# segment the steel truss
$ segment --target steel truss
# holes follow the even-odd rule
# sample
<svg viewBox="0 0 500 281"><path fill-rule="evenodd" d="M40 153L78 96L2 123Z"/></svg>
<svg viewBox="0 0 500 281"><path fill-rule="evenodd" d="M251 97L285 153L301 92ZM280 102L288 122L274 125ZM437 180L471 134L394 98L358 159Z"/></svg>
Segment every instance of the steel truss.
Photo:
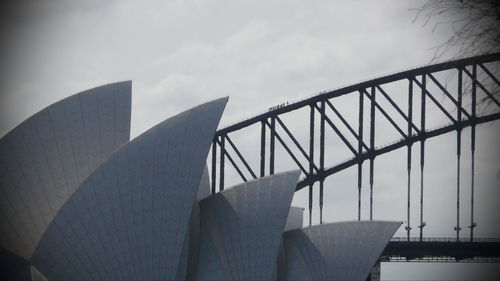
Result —
<svg viewBox="0 0 500 281"><path fill-rule="evenodd" d="M322 93L310 98L290 104L284 104L271 108L270 111L222 129L217 132L212 144L211 179L213 193L224 189L224 178L227 159L243 181L273 174L275 167L275 149L279 143L304 175L297 186L298 190L309 186L309 224L311 224L313 200L313 185L319 181L319 216L322 223L324 180L329 176L350 167L357 165L358 175L358 220L361 219L361 196L363 163L369 160L369 187L370 191L369 220L373 219L373 198L375 157L402 148L407 148L407 222L406 226L407 240L410 241L411 224L410 205L411 148L414 143L420 143L420 199L419 238L422 242L425 224L423 204L424 185L425 143L427 139L451 132L457 132L457 154L456 241L459 242L459 233L462 229L460 222L460 166L462 130L466 127L471 127L471 198L471 209L469 225L471 242L474 238L474 173L475 129L478 124L500 119L500 111L484 115L477 114L477 90L480 89L487 97L480 101L494 105L500 110L499 96L489 91L483 82L478 79L480 73L499 89L500 80L486 64L500 61L500 53L496 53L437 64L418 68L367 81L332 91ZM260 124L260 167L252 167L239 150L229 135L254 124ZM309 147L304 147L297 141L298 137L291 132L280 116L300 109L309 109ZM352 153L353 157L333 166L325 167L325 134L333 132ZM401 139L391 144L381 147L375 147L375 114L380 114L401 134ZM353 127L333 104L331 100L344 95L359 95L358 107L359 117L358 128ZM404 112L382 86L396 81L407 81L408 110ZM451 121L448 125L435 129L427 129L426 124L426 108L429 103L433 104ZM456 93L452 94L444 81L440 81L436 73L446 70L454 71L457 76ZM445 109L435 93L431 93L430 83L439 89L440 95L452 102L455 107L452 111ZM472 102L470 111L466 110L463 104L464 85L470 85ZM380 103L380 98L388 101L397 116L391 115ZM413 115L417 103L420 103L420 120L414 120ZM363 125L367 118L369 129L368 139L363 134ZM400 127L394 120L401 117L407 124L406 128ZM319 135L319 151L315 151L314 138ZM344 126L350 134L343 134L338 126ZM369 116L363 116L365 105L369 110ZM319 114L319 124L315 124L315 117ZM269 155L266 155L266 144L269 144ZM316 153L319 153L319 161L314 161ZM419 102L413 98L418 91ZM294 154L290 141L298 152ZM348 137L354 137L354 142L349 142ZM333 115L340 121L334 123ZM299 157L307 161L299 161ZM237 165L236 159L242 164ZM278 127L283 133L278 133Z"/></svg>

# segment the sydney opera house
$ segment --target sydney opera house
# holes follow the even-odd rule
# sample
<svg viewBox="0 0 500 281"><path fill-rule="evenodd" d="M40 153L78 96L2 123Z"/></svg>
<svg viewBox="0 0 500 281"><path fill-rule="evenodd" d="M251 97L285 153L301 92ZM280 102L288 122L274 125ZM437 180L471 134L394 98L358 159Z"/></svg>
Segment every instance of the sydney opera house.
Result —
<svg viewBox="0 0 500 281"><path fill-rule="evenodd" d="M49 106L26 120L0 139L0 252L2 280L306 280L366 280L388 242L399 226L400 222L363 221L332 223L306 227L302 225L302 209L290 206L300 171L290 171L243 183L215 194L210 194L208 171L205 163L210 146L227 101L223 98L197 106L162 122L130 141L131 101L131 81L102 86L76 94Z"/></svg>

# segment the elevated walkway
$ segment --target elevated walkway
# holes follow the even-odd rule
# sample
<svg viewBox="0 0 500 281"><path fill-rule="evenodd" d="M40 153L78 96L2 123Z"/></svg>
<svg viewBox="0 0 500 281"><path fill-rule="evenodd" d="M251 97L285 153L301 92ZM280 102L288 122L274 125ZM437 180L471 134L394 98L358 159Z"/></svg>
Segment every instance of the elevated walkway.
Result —
<svg viewBox="0 0 500 281"><path fill-rule="evenodd" d="M500 263L500 239L496 238L474 238L472 241L468 238L462 238L458 240L455 238L424 238L421 240L417 237L411 237L409 240L405 237L394 237L388 245L381 256L380 261L383 262L458 262L481 263Z"/></svg>

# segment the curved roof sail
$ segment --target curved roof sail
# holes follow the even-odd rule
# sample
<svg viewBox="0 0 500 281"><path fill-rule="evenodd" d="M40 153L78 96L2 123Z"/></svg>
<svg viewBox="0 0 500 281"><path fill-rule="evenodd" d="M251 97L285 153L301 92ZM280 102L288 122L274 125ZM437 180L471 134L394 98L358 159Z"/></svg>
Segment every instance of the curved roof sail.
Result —
<svg viewBox="0 0 500 281"><path fill-rule="evenodd" d="M247 182L213 195L200 202L201 237L196 280L272 280L275 270L279 247L291 202L300 173L300 171L294 171L274 175Z"/></svg>
<svg viewBox="0 0 500 281"><path fill-rule="evenodd" d="M129 141L130 135L131 89L131 80L98 87L76 94L51 105L30 117L11 131L0 140L0 246L28 260L30 259L44 232L61 207L86 178L121 145Z"/></svg>
<svg viewBox="0 0 500 281"><path fill-rule="evenodd" d="M289 231L284 234L286 277L280 276L287 280L356 280L363 281L367 279L368 275L391 238L400 225L400 222L375 221L355 221L351 222L345 222L325 224Z"/></svg>
<svg viewBox="0 0 500 281"><path fill-rule="evenodd" d="M32 259L33 264L50 280L175 280L187 231L192 208L203 172L208 150L228 98L223 98L196 107L164 121L123 146L91 174L67 202L55 218L42 239Z"/></svg>

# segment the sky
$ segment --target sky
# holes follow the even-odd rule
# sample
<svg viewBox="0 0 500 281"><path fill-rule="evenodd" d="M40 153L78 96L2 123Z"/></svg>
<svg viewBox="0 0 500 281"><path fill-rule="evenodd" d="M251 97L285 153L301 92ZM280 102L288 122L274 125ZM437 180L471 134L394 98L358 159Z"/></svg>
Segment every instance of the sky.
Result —
<svg viewBox="0 0 500 281"><path fill-rule="evenodd" d="M412 10L421 6L425 1L269 1L101 1L21 1L1 5L0 34L2 38L0 77L0 136L4 135L27 118L50 104L78 92L107 83L132 79L132 138L165 119L201 103L225 96L230 98L220 124L220 128L266 111L270 107L280 103L297 101L324 91L430 63L436 47L450 36L451 31L445 24L434 30L434 25L442 19L427 23ZM428 141L425 179L427 236L453 237L456 175L455 134L448 134ZM496 215L500 210L500 153L498 149L500 123L496 121L478 127L476 162L477 209L478 217L477 237L500 237ZM377 158L375 182L375 219L405 220L406 172L406 150L399 150ZM493 269L500 273L498 265L383 263L382 280L465 280L479 277L478 272ZM329 178L325 183L324 222L356 219L356 168L350 168ZM233 139L250 161L257 162L258 133L256 128L249 128L250 135L235 135ZM307 125L303 121L304 112L284 117L284 121L306 147ZM468 195L466 187L470 181L469 130L465 129L462 160L464 196ZM353 98L346 97L335 102L346 116L357 117ZM338 140L327 140L327 147L339 157L326 160L335 163L348 158ZM397 139L388 126L381 125L376 137L380 145ZM415 188L419 185L418 157L414 158L412 176L412 198L419 198ZM277 170L293 168L282 152L277 151ZM429 113L429 124L436 126L447 124L446 118L436 113ZM307 208L307 195L305 189L295 195L293 204ZM364 187L362 219L367 219L367 193ZM387 87L393 94L403 90L401 84ZM412 204L412 217L416 218L419 210L416 201ZM237 183L239 179L228 173L228 184ZM463 216L468 214L470 206L463 202ZM447 60L455 56L451 51L439 60ZM367 186L368 173L364 173L363 185ZM313 224L319 223L315 207ZM397 100L404 104L405 96L398 95ZM402 226L395 236L404 235ZM418 146L414 146L413 153L418 156ZM416 229L416 220L411 225Z"/></svg>

